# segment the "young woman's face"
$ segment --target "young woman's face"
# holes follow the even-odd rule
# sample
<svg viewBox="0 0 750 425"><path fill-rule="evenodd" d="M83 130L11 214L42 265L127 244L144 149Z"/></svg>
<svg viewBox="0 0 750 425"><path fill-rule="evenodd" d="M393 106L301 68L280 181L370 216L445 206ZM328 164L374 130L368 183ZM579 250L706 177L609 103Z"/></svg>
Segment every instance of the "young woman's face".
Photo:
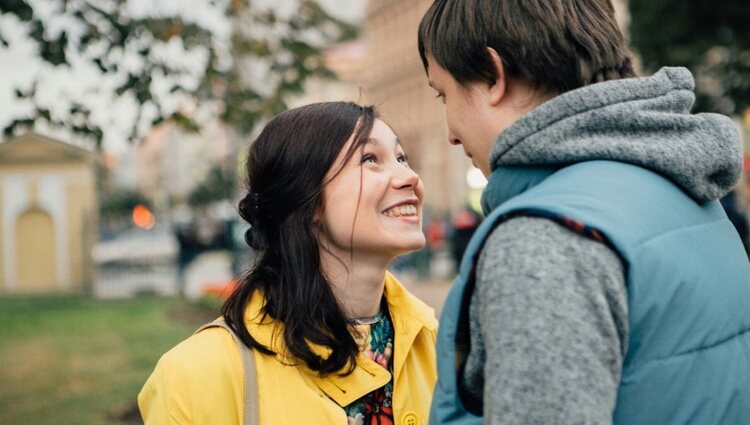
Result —
<svg viewBox="0 0 750 425"><path fill-rule="evenodd" d="M425 239L421 229L423 192L423 185L418 175L409 167L403 150L393 131L383 121L375 120L367 143L356 151L346 164L341 164L354 138L347 142L327 176L323 194L323 211L322 218L325 228L324 245L336 254L345 256L349 253L394 257L424 247ZM338 175L330 179L340 169Z"/></svg>

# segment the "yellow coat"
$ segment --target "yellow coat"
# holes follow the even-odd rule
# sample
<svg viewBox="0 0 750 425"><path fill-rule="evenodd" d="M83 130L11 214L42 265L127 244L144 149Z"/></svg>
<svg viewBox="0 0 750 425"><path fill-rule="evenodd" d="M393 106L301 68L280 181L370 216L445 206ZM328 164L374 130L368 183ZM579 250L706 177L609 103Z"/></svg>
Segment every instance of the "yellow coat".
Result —
<svg viewBox="0 0 750 425"><path fill-rule="evenodd" d="M222 328L210 328L190 337L163 355L138 396L138 404L146 425L176 424L217 425L241 424L244 402L242 365L238 349L231 335ZM304 365L289 365L289 358L282 356L266 356L255 350L253 354L256 361L261 425L281 425L318 424L347 425L347 417L342 407L386 384L390 378L390 373L373 361L360 354L354 372L346 377L332 375L322 378ZM394 376L393 409L396 425L427 425L430 402L436 378L435 342L437 323L433 310L408 292L391 274L387 273L385 283L385 295L395 331L393 364ZM263 299L257 292L249 301L245 318L249 331L258 341L279 353L284 353L283 338L278 336L279 324L268 318L261 322L258 315Z"/></svg>

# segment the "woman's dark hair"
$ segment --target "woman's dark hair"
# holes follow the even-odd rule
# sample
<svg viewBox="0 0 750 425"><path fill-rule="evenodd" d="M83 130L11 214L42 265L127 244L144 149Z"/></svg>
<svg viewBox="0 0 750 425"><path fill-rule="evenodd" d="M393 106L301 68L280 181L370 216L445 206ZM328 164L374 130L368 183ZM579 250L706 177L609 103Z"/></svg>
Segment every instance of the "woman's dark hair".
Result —
<svg viewBox="0 0 750 425"><path fill-rule="evenodd" d="M610 0L435 0L422 18L418 32L418 48L426 71L428 54L461 85L476 82L494 83L499 76L487 50L487 46L497 51L509 76L524 79L542 93L559 94L597 82L635 76L631 56L615 18L614 8Z"/></svg>
<svg viewBox="0 0 750 425"><path fill-rule="evenodd" d="M322 230L315 220L322 210L322 194L326 176L349 139L354 135L354 141L346 153L347 160L368 140L376 115L374 108L349 102L327 102L308 105L281 113L270 121L251 145L246 164L247 195L239 202L239 213L252 227L246 239L257 252L257 262L242 276L240 286L227 300L221 309L225 320L247 346L269 355L277 354L253 338L244 324L244 314L248 301L256 289L266 298L262 313L284 324L283 338L289 353L323 376L348 367L347 374L353 370L358 349L349 331L346 319L335 299L332 289L322 270L318 240ZM330 355L324 358L311 351L310 343L330 349Z"/></svg>

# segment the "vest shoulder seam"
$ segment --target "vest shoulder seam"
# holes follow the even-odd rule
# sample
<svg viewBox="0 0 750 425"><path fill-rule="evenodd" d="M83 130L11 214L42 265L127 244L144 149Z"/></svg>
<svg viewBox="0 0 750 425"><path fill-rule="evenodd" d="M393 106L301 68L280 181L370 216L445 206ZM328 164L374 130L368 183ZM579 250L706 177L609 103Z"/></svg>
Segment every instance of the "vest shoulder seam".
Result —
<svg viewBox="0 0 750 425"><path fill-rule="evenodd" d="M682 232L696 228L713 225L723 222L721 221L723 220L717 219L709 221L697 223L684 227L678 227L666 230L646 239L635 242L634 247L639 248L654 242L662 238L667 237L675 233Z"/></svg>
<svg viewBox="0 0 750 425"><path fill-rule="evenodd" d="M740 338L746 335L750 336L750 328L741 331L710 345L698 347L684 352L662 357L645 360L644 362L638 364L630 365L628 369L636 368L646 363L663 361L695 354L696 353L713 349L726 343L736 338Z"/></svg>

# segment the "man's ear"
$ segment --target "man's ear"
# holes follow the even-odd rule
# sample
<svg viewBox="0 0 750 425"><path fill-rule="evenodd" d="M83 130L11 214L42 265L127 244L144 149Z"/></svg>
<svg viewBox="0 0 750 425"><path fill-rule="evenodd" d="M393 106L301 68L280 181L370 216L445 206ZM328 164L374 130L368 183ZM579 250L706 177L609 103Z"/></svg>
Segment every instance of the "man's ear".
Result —
<svg viewBox="0 0 750 425"><path fill-rule="evenodd" d="M494 83L489 85L488 91L490 104L493 106L497 106L505 96L508 89L507 80L503 62L497 51L490 47L487 47L487 52L497 71L497 78Z"/></svg>

